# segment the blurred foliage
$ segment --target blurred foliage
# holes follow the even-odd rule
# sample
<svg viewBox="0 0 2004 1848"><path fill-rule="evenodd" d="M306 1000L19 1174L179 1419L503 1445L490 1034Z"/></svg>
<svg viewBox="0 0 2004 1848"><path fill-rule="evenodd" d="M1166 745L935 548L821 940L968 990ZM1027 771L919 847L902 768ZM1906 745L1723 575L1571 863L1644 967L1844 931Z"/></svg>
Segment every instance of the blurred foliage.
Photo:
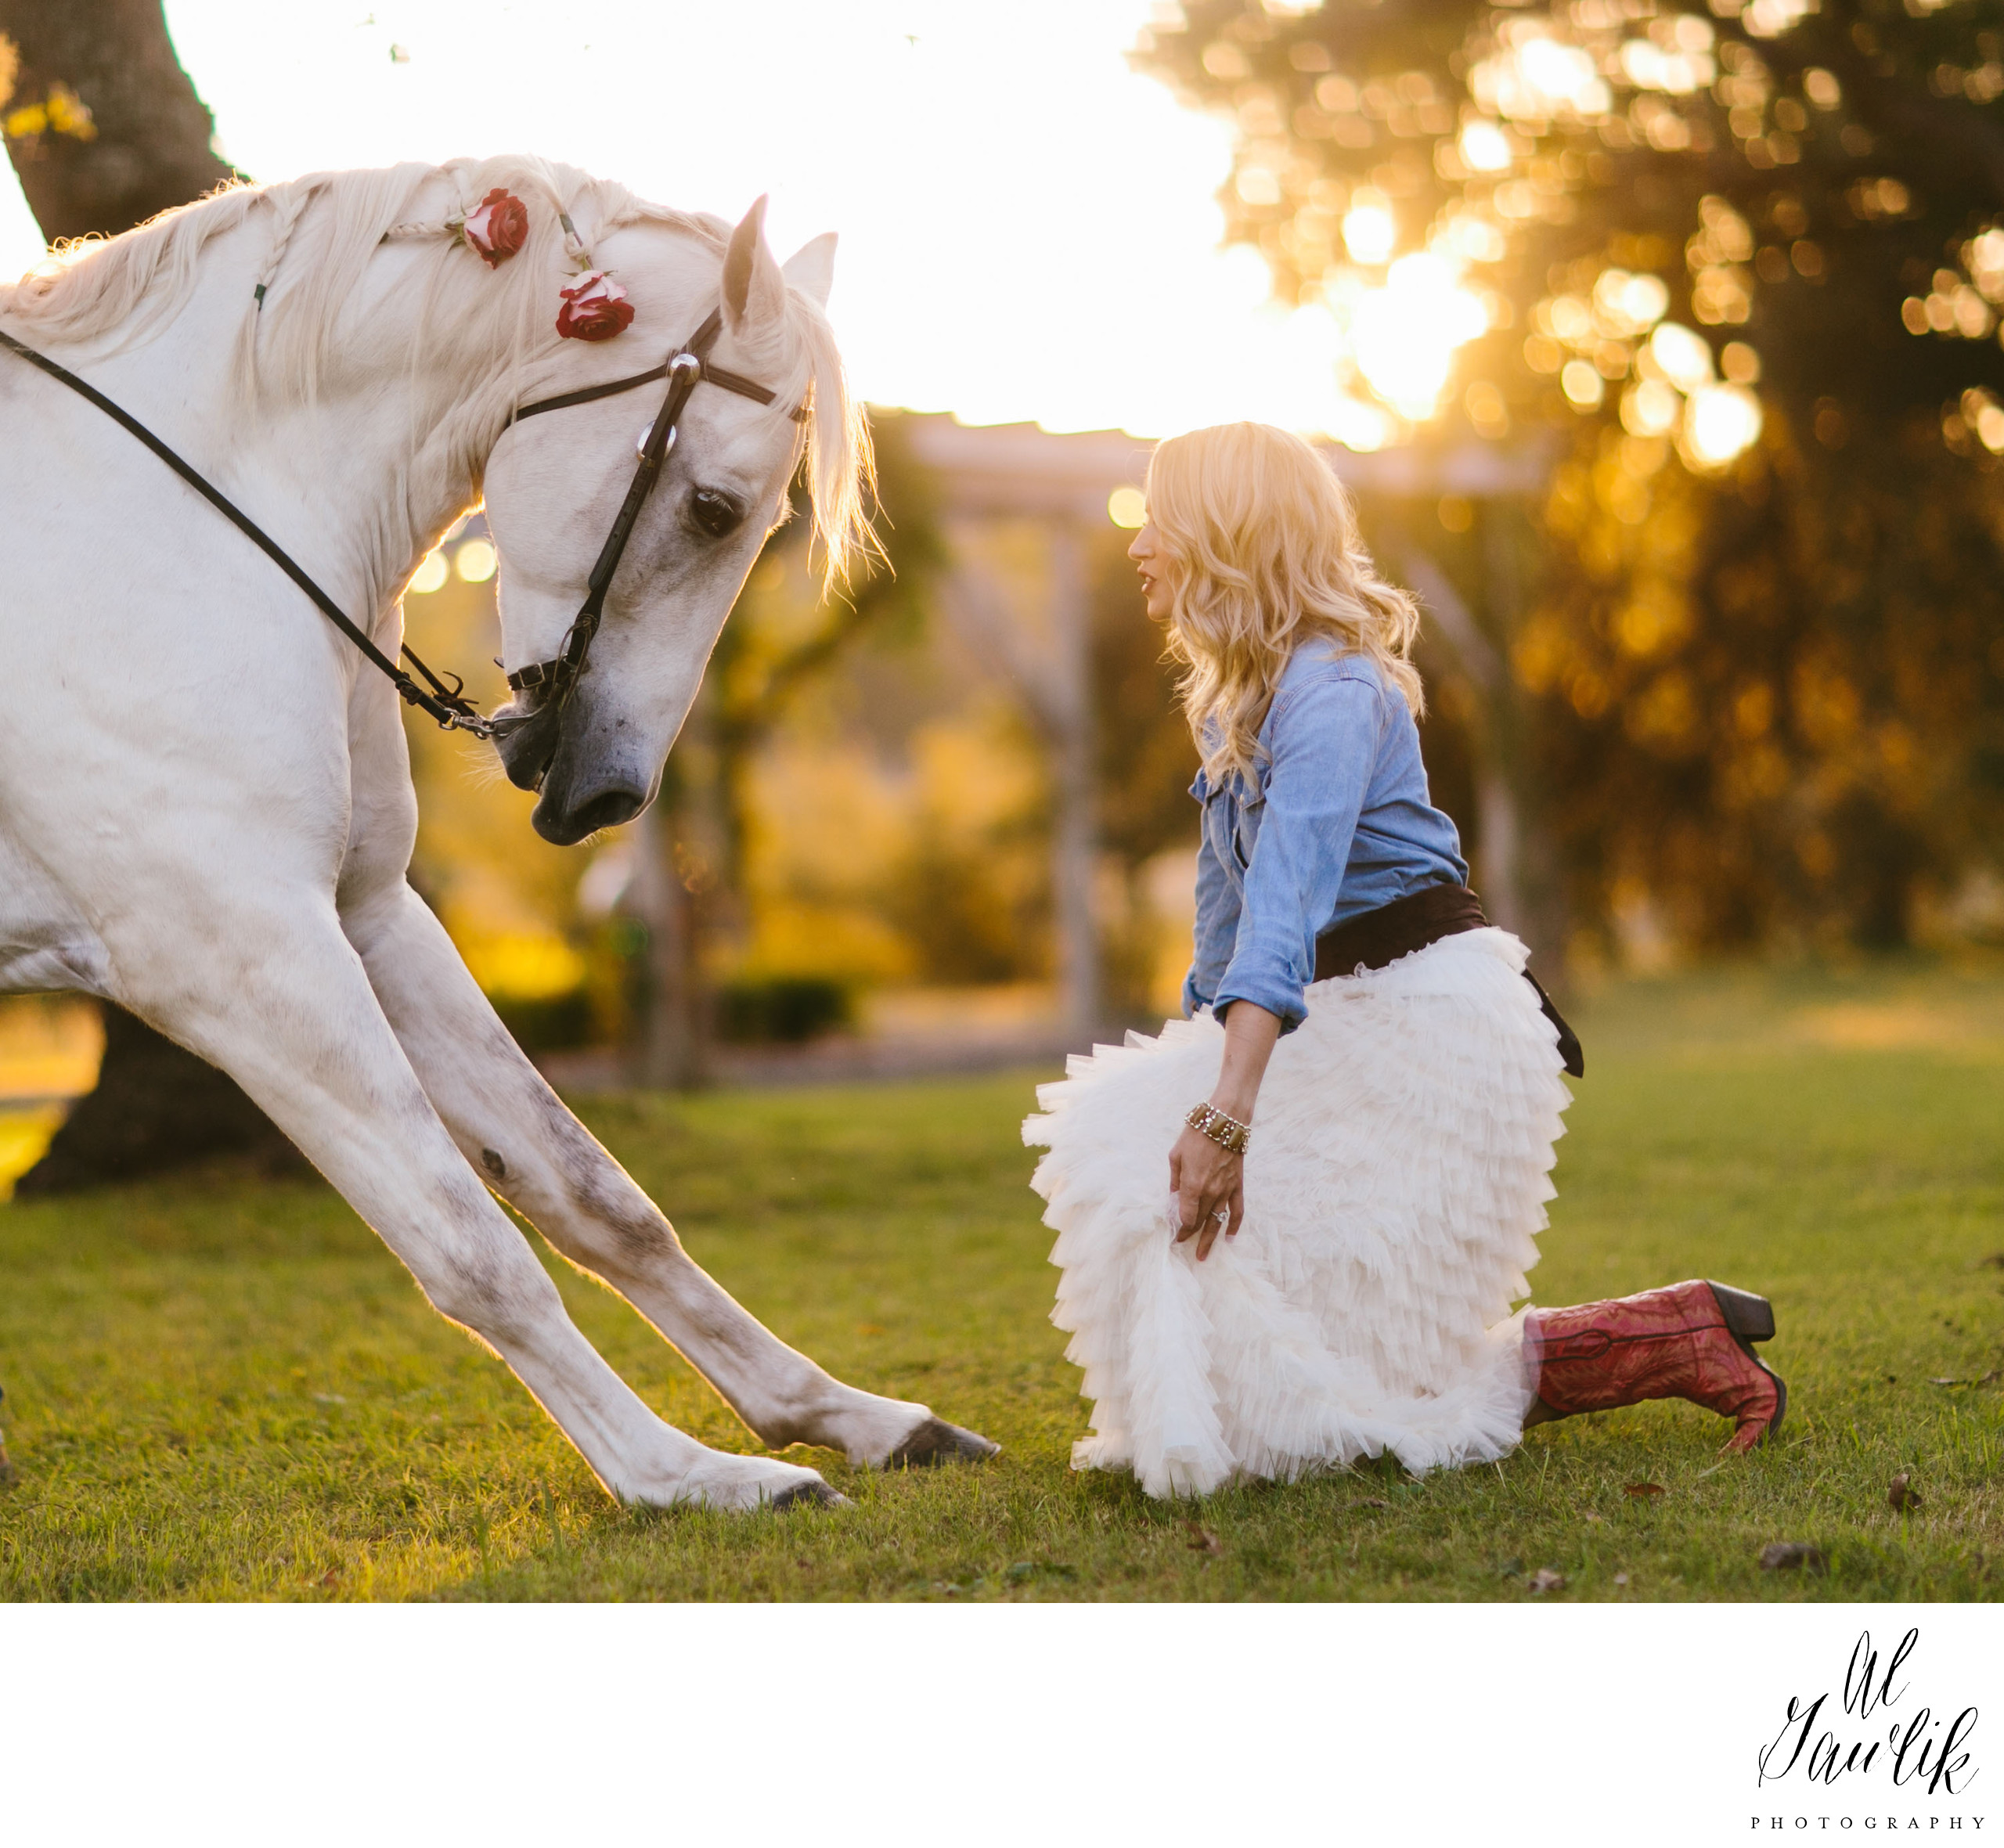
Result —
<svg viewBox="0 0 2004 1848"><path fill-rule="evenodd" d="M750 764L755 748L770 733L802 688L831 666L867 632L888 632L893 638L914 636L924 624L927 589L944 557L934 485L928 471L914 457L897 417L878 416L871 423L878 473L872 524L881 553L848 589L817 596L818 578L810 572L804 519L784 527L740 598L712 654L704 691L714 711L713 731L723 798L726 877L734 888L741 888ZM806 495L804 480L791 491L796 504Z"/></svg>
<svg viewBox="0 0 2004 1848"><path fill-rule="evenodd" d="M1051 917L1053 787L1048 751L1014 684L948 622L929 620L931 597L922 591L859 636L857 647L798 704L746 768L748 973L824 971L854 980L958 985L1049 980L1055 960ZM1157 854L1195 842L1195 811L1185 794L1195 759L1172 695L1159 632L1147 621L1121 531L1107 526L1087 535L1098 819L1108 883L1102 903L1109 996L1118 1010L1143 1011L1162 952L1144 874ZM1035 521L993 521L978 541L979 560L1032 650L1047 643L1049 536ZM777 570L751 589L772 603L761 621L784 621L777 598L794 580ZM896 416L879 415L880 440L899 430ZM930 572L939 554L928 548L919 564Z"/></svg>
<svg viewBox="0 0 2004 1848"><path fill-rule="evenodd" d="M1052 971L1050 789L1046 757L1028 726L1005 699L993 695L960 722L930 725L914 740L912 757L916 801L906 845L891 867L881 899L885 916L914 947L920 981L953 986L1049 978Z"/></svg>
<svg viewBox="0 0 2004 1848"><path fill-rule="evenodd" d="M1460 347L1429 409L1353 340L1350 388L1447 440L1558 447L1542 520L1544 576L1521 618L1496 636L1535 706L1542 778L1565 798L1555 818L1576 916L1599 922L1645 892L1695 946L1775 938L1900 942L1995 859L2004 804L2004 610L1999 592L2004 374L1996 319L2004 290L2004 23L1994 8L1924 0L1717 0L1710 13L1647 0L1566 0L1498 9L1472 0L1334 0L1319 9L1193 0L1144 37L1135 61L1238 128L1234 176L1221 195L1231 236L1263 251L1282 298L1353 317L1403 256L1422 251L1482 309L1486 330ZM1444 503L1427 544L1458 583L1480 584L1465 507Z"/></svg>
<svg viewBox="0 0 2004 1848"><path fill-rule="evenodd" d="M798 1043L849 1024L854 1015L853 997L849 988L839 982L818 977L788 977L754 981L741 980L725 983L718 993L718 1025L721 1037L733 1043Z"/></svg>
<svg viewBox="0 0 2004 1848"><path fill-rule="evenodd" d="M1164 631L1148 617L1134 566L1126 555L1131 534L1110 528L1094 535L1090 559L1093 687L1098 763L1099 834L1102 847L1126 868L1137 868L1162 851L1188 844L1194 852L1198 832L1196 806L1188 793L1199 762L1195 744L1173 693L1173 669L1166 658Z"/></svg>

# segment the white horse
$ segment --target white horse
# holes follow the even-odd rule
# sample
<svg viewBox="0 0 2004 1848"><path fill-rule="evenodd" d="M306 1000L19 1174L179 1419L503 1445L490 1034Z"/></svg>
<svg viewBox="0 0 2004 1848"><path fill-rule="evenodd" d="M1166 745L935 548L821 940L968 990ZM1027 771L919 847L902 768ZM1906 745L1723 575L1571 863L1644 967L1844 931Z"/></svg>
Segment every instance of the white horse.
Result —
<svg viewBox="0 0 2004 1848"><path fill-rule="evenodd" d="M738 1508L839 1497L808 1467L709 1449L660 1421L586 1342L491 1187L521 1211L562 1255L616 1288L705 1375L766 1446L824 1445L869 1466L980 1458L995 1446L914 1405L850 1388L774 1337L690 1261L668 1221L523 1057L405 875L417 819L397 693L270 561L107 416L9 351L0 357L0 990L81 989L124 1006L235 1077L378 1232L439 1309L497 1351L622 1500ZM515 781L540 790L535 827L562 843L632 817L649 802L726 614L784 505L805 430L817 536L838 575L862 541L867 443L824 317L834 239L814 240L781 268L762 241L761 202L740 225L657 207L570 169L516 159L337 174L225 193L0 287L0 328L81 375L207 474L395 657L405 583L453 520L482 498L503 564L502 632L511 668L554 656L635 465L635 428L654 416L665 384L510 424L516 407L658 366L721 305L717 362L773 390L773 405L701 386L611 587L588 670L560 709L521 697L500 749ZM559 292L589 268L611 273L634 317L615 338L558 338ZM498 187L526 207L526 240L487 260L464 221Z"/></svg>

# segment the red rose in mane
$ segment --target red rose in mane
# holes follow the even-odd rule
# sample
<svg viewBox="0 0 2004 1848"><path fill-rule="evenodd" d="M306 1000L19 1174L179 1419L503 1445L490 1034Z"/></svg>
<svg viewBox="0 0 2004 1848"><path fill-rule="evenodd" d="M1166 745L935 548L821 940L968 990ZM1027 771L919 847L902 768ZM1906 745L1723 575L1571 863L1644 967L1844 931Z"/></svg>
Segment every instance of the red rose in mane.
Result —
<svg viewBox="0 0 2004 1848"><path fill-rule="evenodd" d="M613 338L631 324L636 314L623 287L602 272L593 270L579 277L576 284L560 291L563 302L556 322L557 331L563 337L596 341Z"/></svg>
<svg viewBox="0 0 2004 1848"><path fill-rule="evenodd" d="M499 186L488 192L477 209L467 214L461 229L466 242L492 268L522 249L528 232L528 213L522 200Z"/></svg>

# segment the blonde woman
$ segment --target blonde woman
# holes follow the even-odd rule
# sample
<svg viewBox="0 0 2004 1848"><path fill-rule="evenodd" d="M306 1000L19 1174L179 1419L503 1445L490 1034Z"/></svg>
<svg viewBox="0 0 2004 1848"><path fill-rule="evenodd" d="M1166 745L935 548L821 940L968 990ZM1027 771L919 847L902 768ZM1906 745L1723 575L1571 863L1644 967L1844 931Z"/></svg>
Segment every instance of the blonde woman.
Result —
<svg viewBox="0 0 2004 1848"><path fill-rule="evenodd" d="M1682 1396L1735 1419L1729 1450L1751 1449L1780 1421L1786 1391L1752 1350L1774 1327L1763 1299L1701 1281L1571 1309L1510 1312L1533 1263L1577 1046L1526 971L1526 946L1482 917L1451 821L1430 803L1415 722L1423 695L1410 657L1418 617L1411 599L1378 577L1343 488L1305 442L1271 427L1238 423L1162 443L1148 474L1148 519L1131 546L1152 618L1165 624L1202 765L1191 792L1202 807L1195 952L1181 1022L1072 1061L1068 1079L1043 1088L1025 1140L1049 1147L1036 1173L1062 1274L1054 1313L1094 1411L1074 1467L1131 1469L1152 1495L1202 1494L1245 1476L1285 1479L1389 1451L1413 1472L1503 1457L1532 1422L1656 1397Z"/></svg>

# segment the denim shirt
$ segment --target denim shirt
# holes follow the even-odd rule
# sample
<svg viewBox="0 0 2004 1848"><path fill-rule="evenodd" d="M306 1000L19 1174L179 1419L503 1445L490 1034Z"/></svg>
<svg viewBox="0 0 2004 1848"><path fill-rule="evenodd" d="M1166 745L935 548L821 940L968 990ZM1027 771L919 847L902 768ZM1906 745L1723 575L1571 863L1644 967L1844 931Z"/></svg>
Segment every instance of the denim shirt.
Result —
<svg viewBox="0 0 2004 1848"><path fill-rule="evenodd" d="M1316 939L1338 924L1436 883L1466 884L1467 869L1452 820L1431 805L1416 726L1402 696L1368 656L1339 654L1332 643L1304 643L1288 663L1260 732L1256 787L1231 775L1214 787L1201 769L1190 793L1203 805L1202 840L1198 855L1195 958L1183 990L1185 1016L1208 1004L1221 1017L1234 1000L1245 999L1276 1014L1289 1032L1306 1018L1305 991L1314 978Z"/></svg>

